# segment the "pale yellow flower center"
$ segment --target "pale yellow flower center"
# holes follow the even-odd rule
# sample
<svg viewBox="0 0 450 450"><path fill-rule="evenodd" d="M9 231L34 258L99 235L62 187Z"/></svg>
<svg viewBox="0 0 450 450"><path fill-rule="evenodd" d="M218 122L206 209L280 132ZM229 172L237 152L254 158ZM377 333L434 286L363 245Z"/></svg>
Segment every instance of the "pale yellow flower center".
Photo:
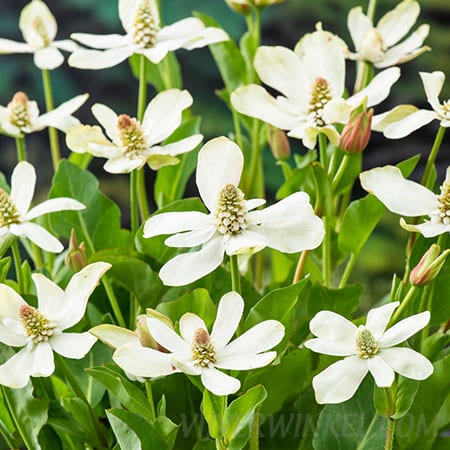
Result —
<svg viewBox="0 0 450 450"><path fill-rule="evenodd" d="M440 188L441 193L437 196L438 202L438 208L430 213L430 217L432 222L437 223L442 223L446 225L450 224L450 182L445 181Z"/></svg>
<svg viewBox="0 0 450 450"><path fill-rule="evenodd" d="M11 200L7 192L0 188L0 227L7 226L14 223L19 223L19 214L14 204Z"/></svg>
<svg viewBox="0 0 450 450"><path fill-rule="evenodd" d="M200 328L195 331L193 339L192 350L191 348L194 364L195 364L201 367L209 367L216 362L216 352L214 347L210 340L209 334L204 328Z"/></svg>
<svg viewBox="0 0 450 450"><path fill-rule="evenodd" d="M442 105L441 106L441 113L446 119L450 118L450 99L445 101L444 101Z"/></svg>
<svg viewBox="0 0 450 450"><path fill-rule="evenodd" d="M45 47L49 45L51 43L51 39L49 38L47 30L45 24L43 20L40 16L37 16L33 18L31 25L33 29L40 38L42 42L41 43L41 47Z"/></svg>
<svg viewBox="0 0 450 450"><path fill-rule="evenodd" d="M9 120L11 124L21 129L30 126L30 121L28 109L28 98L26 94L22 92L17 92L11 101L8 105L9 113L10 113Z"/></svg>
<svg viewBox="0 0 450 450"><path fill-rule="evenodd" d="M311 89L311 94L308 113L310 114L314 121L316 125L320 127L325 125L325 121L322 116L323 110L325 106L331 99L331 95L328 81L326 79L318 77L314 82Z"/></svg>
<svg viewBox="0 0 450 450"><path fill-rule="evenodd" d="M363 326L360 326L356 334L355 339L356 348L358 356L363 359L367 359L371 358L379 353L380 349L379 345L370 330Z"/></svg>
<svg viewBox="0 0 450 450"><path fill-rule="evenodd" d="M133 39L136 44L144 47L145 48L150 48L155 45L157 34L160 29L160 24L158 14L156 10L156 7L152 0L143 0L140 5L137 12L133 26Z"/></svg>
<svg viewBox="0 0 450 450"><path fill-rule="evenodd" d="M219 192L217 206L214 216L215 222L217 229L221 234L228 235L234 235L239 234L248 227L246 215L247 217L247 209L242 191L234 185L228 182Z"/></svg>
<svg viewBox="0 0 450 450"><path fill-rule="evenodd" d="M136 119L124 114L123 114L118 117L118 124L119 134L126 156L131 159L138 156L149 147L148 146L140 122Z"/></svg>
<svg viewBox="0 0 450 450"><path fill-rule="evenodd" d="M35 344L48 341L48 340L53 333L54 327L50 323L48 319L44 317L40 311L35 308L28 305L21 305L19 312L19 318L28 337L30 337Z"/></svg>

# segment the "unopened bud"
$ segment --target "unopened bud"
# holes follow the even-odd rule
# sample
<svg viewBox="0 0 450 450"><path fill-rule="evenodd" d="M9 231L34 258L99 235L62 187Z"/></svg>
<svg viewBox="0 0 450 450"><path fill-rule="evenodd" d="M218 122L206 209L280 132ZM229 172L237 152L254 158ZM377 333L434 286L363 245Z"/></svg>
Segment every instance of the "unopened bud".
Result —
<svg viewBox="0 0 450 450"><path fill-rule="evenodd" d="M288 159L291 153L289 141L284 131L272 126L268 125L268 140L269 146L273 155L276 160L280 160L284 161Z"/></svg>
<svg viewBox="0 0 450 450"><path fill-rule="evenodd" d="M373 108L367 111L365 107L366 100L352 112L349 120L342 131L339 143L339 147L347 153L357 153L363 151L367 146L369 142L371 134L371 128L373 112Z"/></svg>
<svg viewBox="0 0 450 450"><path fill-rule="evenodd" d="M72 228L69 243L69 247L65 262L74 272L78 272L86 266L86 254L85 243L78 244L75 229Z"/></svg>
<svg viewBox="0 0 450 450"><path fill-rule="evenodd" d="M153 337L148 327L148 318L153 318L159 320L168 326L173 329L173 323L170 318L159 312L150 308L146 309L147 314L142 314L137 317L136 328L136 333L142 346L155 349L161 351L167 351L162 347L161 347Z"/></svg>
<svg viewBox="0 0 450 450"><path fill-rule="evenodd" d="M417 265L411 271L409 279L412 285L421 286L429 284L436 278L445 262L447 256L450 252L450 249L445 250L441 255L441 247L436 244L432 244L422 257Z"/></svg>
<svg viewBox="0 0 450 450"><path fill-rule="evenodd" d="M285 1L286 0L225 0L228 6L235 11L241 14L245 15L249 13L252 7L262 8Z"/></svg>

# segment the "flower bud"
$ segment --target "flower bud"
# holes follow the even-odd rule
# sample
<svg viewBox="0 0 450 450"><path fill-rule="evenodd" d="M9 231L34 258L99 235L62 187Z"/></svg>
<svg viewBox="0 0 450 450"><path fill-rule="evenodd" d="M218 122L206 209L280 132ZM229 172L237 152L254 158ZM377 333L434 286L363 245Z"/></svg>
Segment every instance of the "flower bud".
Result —
<svg viewBox="0 0 450 450"><path fill-rule="evenodd" d="M366 99L365 101L352 112L349 120L342 131L339 143L339 147L347 153L357 153L362 151L367 147L371 134L371 127L373 112L373 108L367 111L365 107Z"/></svg>
<svg viewBox="0 0 450 450"><path fill-rule="evenodd" d="M173 329L173 323L170 318L162 314L157 311L150 308L146 309L147 314L142 314L137 317L136 328L136 333L142 346L155 349L161 351L167 351L158 344L151 334L150 330L148 329L147 320L149 318L154 318L159 320L164 323L168 326Z"/></svg>
<svg viewBox="0 0 450 450"><path fill-rule="evenodd" d="M417 265L411 271L409 279L412 285L421 286L429 284L436 278L445 262L450 249L445 250L441 255L441 247L436 244L432 244L422 257Z"/></svg>
<svg viewBox="0 0 450 450"><path fill-rule="evenodd" d="M245 15L249 13L252 7L262 8L285 1L286 0L225 0L228 6L235 11L241 14Z"/></svg>
<svg viewBox="0 0 450 450"><path fill-rule="evenodd" d="M69 243L69 247L68 252L66 256L65 262L74 272L78 272L86 266L86 251L84 242L78 245L75 229L72 228Z"/></svg>
<svg viewBox="0 0 450 450"><path fill-rule="evenodd" d="M268 140L269 146L275 159L285 161L290 157L290 146L289 141L284 131L272 126L268 125Z"/></svg>
<svg viewBox="0 0 450 450"><path fill-rule="evenodd" d="M385 50L382 36L377 29L373 28L368 31L362 39L358 48L358 52L363 60L372 62L376 62L380 60L383 56Z"/></svg>

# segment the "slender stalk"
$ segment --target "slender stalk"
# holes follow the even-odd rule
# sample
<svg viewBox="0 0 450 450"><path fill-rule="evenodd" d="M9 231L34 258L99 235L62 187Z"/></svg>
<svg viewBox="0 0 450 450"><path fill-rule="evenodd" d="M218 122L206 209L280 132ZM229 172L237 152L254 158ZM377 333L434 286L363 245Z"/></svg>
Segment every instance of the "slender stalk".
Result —
<svg viewBox="0 0 450 450"><path fill-rule="evenodd" d="M292 283L293 284L297 283L302 278L304 267L308 258L309 250L305 250L301 252L296 268Z"/></svg>
<svg viewBox="0 0 450 450"><path fill-rule="evenodd" d="M377 4L377 0L369 0L369 2L367 10L367 17L373 21Z"/></svg>
<svg viewBox="0 0 450 450"><path fill-rule="evenodd" d="M20 252L17 239L12 244L11 246L16 274L18 284L19 288L19 294L24 294L25 292L25 282L23 276L21 264L21 259Z"/></svg>
<svg viewBox="0 0 450 450"><path fill-rule="evenodd" d="M147 219L150 214L149 206L147 199L147 194L145 180L145 175L144 168L136 169L137 187L137 195L138 201L141 220L142 222Z"/></svg>
<svg viewBox="0 0 450 450"><path fill-rule="evenodd" d="M352 253L348 261L343 273L339 286L340 289L345 287L347 283L352 271L357 259L358 254L356 253Z"/></svg>
<svg viewBox="0 0 450 450"><path fill-rule="evenodd" d="M139 226L139 216L137 194L137 170L133 170L130 174L130 211L131 231L133 238L136 234L137 230Z"/></svg>
<svg viewBox="0 0 450 450"><path fill-rule="evenodd" d="M388 425L386 434L386 438L384 450L392 450L393 446L395 430L396 421L390 417L387 418L388 422Z"/></svg>
<svg viewBox="0 0 450 450"><path fill-rule="evenodd" d="M57 131L54 127L49 127L48 129L50 145L51 154L53 166L54 171L56 172L57 166L61 158ZM42 69L42 79L45 99L46 107L47 112L54 109L54 103L52 90L50 76L50 72L46 69Z"/></svg>
<svg viewBox="0 0 450 450"><path fill-rule="evenodd" d="M16 137L15 140L16 145L17 157L18 162L25 161L27 160L26 153L25 145L25 141L24 137Z"/></svg>
<svg viewBox="0 0 450 450"><path fill-rule="evenodd" d="M138 98L137 115L137 119L141 122L143 118L145 110L147 98L147 92L146 69L146 59L144 55L140 55L139 77Z"/></svg>
<svg viewBox="0 0 450 450"><path fill-rule="evenodd" d="M428 158L424 172L422 177L421 184L430 189L433 187L432 184L431 174L434 167L435 161L439 151L445 132L446 128L440 126L434 140L433 145Z"/></svg>
<svg viewBox="0 0 450 450"><path fill-rule="evenodd" d="M259 408L257 408L254 415L251 428L251 432L249 440L249 450L259 450Z"/></svg>
<svg viewBox="0 0 450 450"><path fill-rule="evenodd" d="M320 160L323 166L326 170L328 170L328 166L327 147L327 138L323 133L319 133L318 136L319 150Z"/></svg>
<svg viewBox="0 0 450 450"><path fill-rule="evenodd" d="M253 186L257 177L257 172L260 167L261 151L258 140L259 126L259 122L257 119L253 119L252 125L251 140L251 149L250 162L247 182L246 187L246 195L252 195L254 191Z"/></svg>
<svg viewBox="0 0 450 450"><path fill-rule="evenodd" d="M406 295L400 304L400 305L396 310L392 317L390 323L395 323L403 312L404 312L415 292L418 286L412 285L408 291Z"/></svg>
<svg viewBox="0 0 450 450"><path fill-rule="evenodd" d="M150 380L146 380L145 385L148 402L149 403L152 416L152 420L156 420L156 412L154 402L152 386L152 381Z"/></svg>
<svg viewBox="0 0 450 450"><path fill-rule="evenodd" d="M325 231L325 235L322 244L322 268L323 282L325 287L330 287L331 285L331 233L330 220L327 216L323 216L322 220L323 220Z"/></svg>
<svg viewBox="0 0 450 450"><path fill-rule="evenodd" d="M349 164L350 160L350 154L346 153L345 153L343 158L335 175L332 181L331 186L331 191L333 192L335 191L347 168Z"/></svg>
<svg viewBox="0 0 450 450"><path fill-rule="evenodd" d="M241 292L240 279L240 275L238 263L238 255L230 255L230 264L231 274L232 290L240 294Z"/></svg>
<svg viewBox="0 0 450 450"><path fill-rule="evenodd" d="M434 286L434 282L425 286L422 293L422 297L420 303L420 311L426 311L426 310L430 311L431 307L430 303L433 296ZM421 331L419 335L419 343L418 347L422 350L424 342L428 335L429 329L429 324L427 324Z"/></svg>

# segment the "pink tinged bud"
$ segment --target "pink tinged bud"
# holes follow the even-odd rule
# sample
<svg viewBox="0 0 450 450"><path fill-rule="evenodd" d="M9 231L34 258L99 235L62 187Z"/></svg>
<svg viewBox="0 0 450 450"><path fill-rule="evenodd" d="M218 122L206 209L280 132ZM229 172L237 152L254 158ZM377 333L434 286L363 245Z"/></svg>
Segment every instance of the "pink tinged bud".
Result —
<svg viewBox="0 0 450 450"><path fill-rule="evenodd" d="M269 146L275 159L283 161L287 160L291 154L289 141L285 132L275 127L268 125L268 140Z"/></svg>
<svg viewBox="0 0 450 450"><path fill-rule="evenodd" d="M29 99L27 95L24 92L20 91L13 96L11 103L15 105L20 105L24 107L26 107L28 103Z"/></svg>
<svg viewBox="0 0 450 450"><path fill-rule="evenodd" d="M225 1L230 8L234 11L241 14L246 15L251 12L251 5L252 1L250 0L225 0Z"/></svg>
<svg viewBox="0 0 450 450"><path fill-rule="evenodd" d="M450 252L450 248L446 250L441 254L440 246L436 244L432 244L422 257L418 264L414 267L410 274L410 278L409 279L411 283L416 286L421 286L429 284L436 278L445 262L447 256Z"/></svg>
<svg viewBox="0 0 450 450"><path fill-rule="evenodd" d="M86 266L86 254L85 243L78 244L76 234L74 229L72 229L70 238L69 243L69 247L65 262L74 272L78 272Z"/></svg>
<svg viewBox="0 0 450 450"><path fill-rule="evenodd" d="M352 114L341 135L339 143L339 147L347 153L357 153L363 151L367 146L369 142L371 134L371 126L373 113L373 109L360 112L358 107Z"/></svg>

